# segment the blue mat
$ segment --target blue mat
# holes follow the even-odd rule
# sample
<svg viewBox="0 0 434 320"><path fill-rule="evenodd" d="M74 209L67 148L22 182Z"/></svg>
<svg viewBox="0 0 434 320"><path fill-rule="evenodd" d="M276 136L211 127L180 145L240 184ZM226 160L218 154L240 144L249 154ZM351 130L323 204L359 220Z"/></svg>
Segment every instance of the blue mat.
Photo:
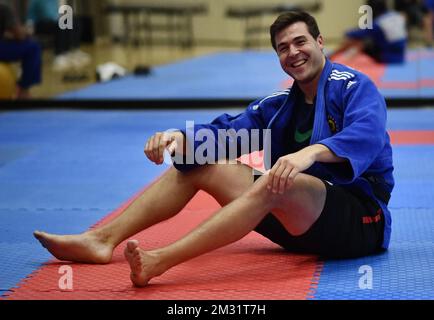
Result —
<svg viewBox="0 0 434 320"><path fill-rule="evenodd" d="M314 299L350 299L354 300L369 299L377 300L386 299L434 299L434 274L432 267L434 263L434 209L419 209L406 208L404 209L392 209L393 221L393 229L390 249L383 254L351 260L326 261ZM362 278L367 275L365 266L371 267L372 287Z"/></svg>
<svg viewBox="0 0 434 320"><path fill-rule="evenodd" d="M434 108L427 108L423 109L398 109L389 109L388 113L387 130L434 130Z"/></svg>
<svg viewBox="0 0 434 320"><path fill-rule="evenodd" d="M389 204L391 208L434 208L434 164L433 160L434 154L434 146L395 146L393 150L394 152L394 165L395 169L394 173L396 184Z"/></svg>
<svg viewBox="0 0 434 320"><path fill-rule="evenodd" d="M132 75L109 82L92 85L86 88L61 95L59 99L199 99L203 98L210 99L237 99L252 98L269 95L275 91L283 89L281 84L287 77L281 69L276 54L270 51L261 52L251 51L240 52L222 53L208 55L154 68L151 75L147 77L134 76Z"/></svg>
<svg viewBox="0 0 434 320"><path fill-rule="evenodd" d="M383 78L384 81L405 82L415 82L419 80L419 78L422 74L420 68L421 60L418 59L409 61L407 57L407 60L405 64L389 65L386 68Z"/></svg>
<svg viewBox="0 0 434 320"><path fill-rule="evenodd" d="M113 100L146 99L253 99L266 96L287 87L286 83L289 78L281 69L276 53L270 49L269 51L249 51L216 53L154 68L152 74L146 77L140 77L131 75L108 82L95 84L85 88L60 95L57 99L108 99ZM401 65L388 65L382 78L383 82L399 82L413 86L409 88L379 88L386 98L428 98L434 96L434 86L433 82L429 87L420 87L418 81L427 79L434 80L434 50L414 49L409 51L407 62Z"/></svg>

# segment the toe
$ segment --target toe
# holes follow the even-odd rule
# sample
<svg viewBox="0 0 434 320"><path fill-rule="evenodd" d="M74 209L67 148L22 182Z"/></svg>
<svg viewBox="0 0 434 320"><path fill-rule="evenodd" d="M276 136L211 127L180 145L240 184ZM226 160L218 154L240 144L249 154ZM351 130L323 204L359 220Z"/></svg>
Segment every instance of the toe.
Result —
<svg viewBox="0 0 434 320"><path fill-rule="evenodd" d="M33 234L35 238L40 239L42 236L42 232L37 230L33 232Z"/></svg>
<svg viewBox="0 0 434 320"><path fill-rule="evenodd" d="M41 245L45 248L47 247L47 242L45 238L43 237L43 233L41 232L38 231L34 232L34 237L39 241Z"/></svg>
<svg viewBox="0 0 434 320"><path fill-rule="evenodd" d="M129 247L125 247L124 251L124 255L127 260L129 260L131 256L131 254L128 248Z"/></svg>
<svg viewBox="0 0 434 320"><path fill-rule="evenodd" d="M133 251L138 247L139 243L139 241L135 240L130 240L127 242L127 246L128 250L132 252Z"/></svg>

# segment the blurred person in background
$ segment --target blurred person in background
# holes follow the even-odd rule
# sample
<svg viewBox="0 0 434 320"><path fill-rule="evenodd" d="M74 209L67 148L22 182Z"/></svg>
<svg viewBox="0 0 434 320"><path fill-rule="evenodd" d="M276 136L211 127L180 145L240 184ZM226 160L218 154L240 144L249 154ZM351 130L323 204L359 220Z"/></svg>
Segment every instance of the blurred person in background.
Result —
<svg viewBox="0 0 434 320"><path fill-rule="evenodd" d="M407 30L404 16L400 13L387 8L386 0L368 0L366 4L372 8L373 16L373 24L372 28L362 29L358 27L350 30L346 34L346 39L330 57L333 60L338 54L345 53L348 59L360 52L363 52L371 57L376 61L380 63L403 63L405 60L405 54L407 43Z"/></svg>
<svg viewBox="0 0 434 320"><path fill-rule="evenodd" d="M17 88L15 97L18 99L25 99L30 97L30 87L41 82L41 49L38 43L30 38L26 28L20 22L14 5L14 1L10 0L0 0L0 61L9 63L12 62L21 62L21 76L17 84Z"/></svg>
<svg viewBox="0 0 434 320"><path fill-rule="evenodd" d="M30 0L28 8L27 25L33 29L36 36L52 36L54 41L54 52L53 69L56 71L65 71L71 68L84 66L90 62L90 56L80 50L80 40L81 36L80 27L77 23L74 23L72 31L67 29L63 30L58 26L59 14L59 9L61 5L66 4L66 1L52 0Z"/></svg>
<svg viewBox="0 0 434 320"><path fill-rule="evenodd" d="M406 19L406 24L408 30L415 26L418 30L422 29L425 43L426 47L431 47L433 43L433 20L434 4L434 0L395 0L395 10L403 13Z"/></svg>

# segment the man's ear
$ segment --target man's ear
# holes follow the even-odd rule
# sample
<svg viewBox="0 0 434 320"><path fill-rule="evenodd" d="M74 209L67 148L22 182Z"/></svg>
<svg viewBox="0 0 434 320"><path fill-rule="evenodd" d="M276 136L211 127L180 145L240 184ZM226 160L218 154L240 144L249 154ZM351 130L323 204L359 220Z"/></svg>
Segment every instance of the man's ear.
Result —
<svg viewBox="0 0 434 320"><path fill-rule="evenodd" d="M321 50L325 49L324 48L324 39L321 34L317 37L317 40L316 40L318 44L319 45Z"/></svg>

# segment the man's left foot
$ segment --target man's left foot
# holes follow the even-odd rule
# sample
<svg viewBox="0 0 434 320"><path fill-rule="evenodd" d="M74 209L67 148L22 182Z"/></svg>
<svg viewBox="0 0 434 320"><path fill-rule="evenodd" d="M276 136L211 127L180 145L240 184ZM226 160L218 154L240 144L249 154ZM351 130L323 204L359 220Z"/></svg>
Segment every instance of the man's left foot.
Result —
<svg viewBox="0 0 434 320"><path fill-rule="evenodd" d="M161 266L159 256L151 252L146 251L138 247L139 243L137 240L129 240L124 251L124 254L129 263L131 270L130 276L131 280L135 286L142 287L146 286L152 278L162 274L165 270Z"/></svg>

